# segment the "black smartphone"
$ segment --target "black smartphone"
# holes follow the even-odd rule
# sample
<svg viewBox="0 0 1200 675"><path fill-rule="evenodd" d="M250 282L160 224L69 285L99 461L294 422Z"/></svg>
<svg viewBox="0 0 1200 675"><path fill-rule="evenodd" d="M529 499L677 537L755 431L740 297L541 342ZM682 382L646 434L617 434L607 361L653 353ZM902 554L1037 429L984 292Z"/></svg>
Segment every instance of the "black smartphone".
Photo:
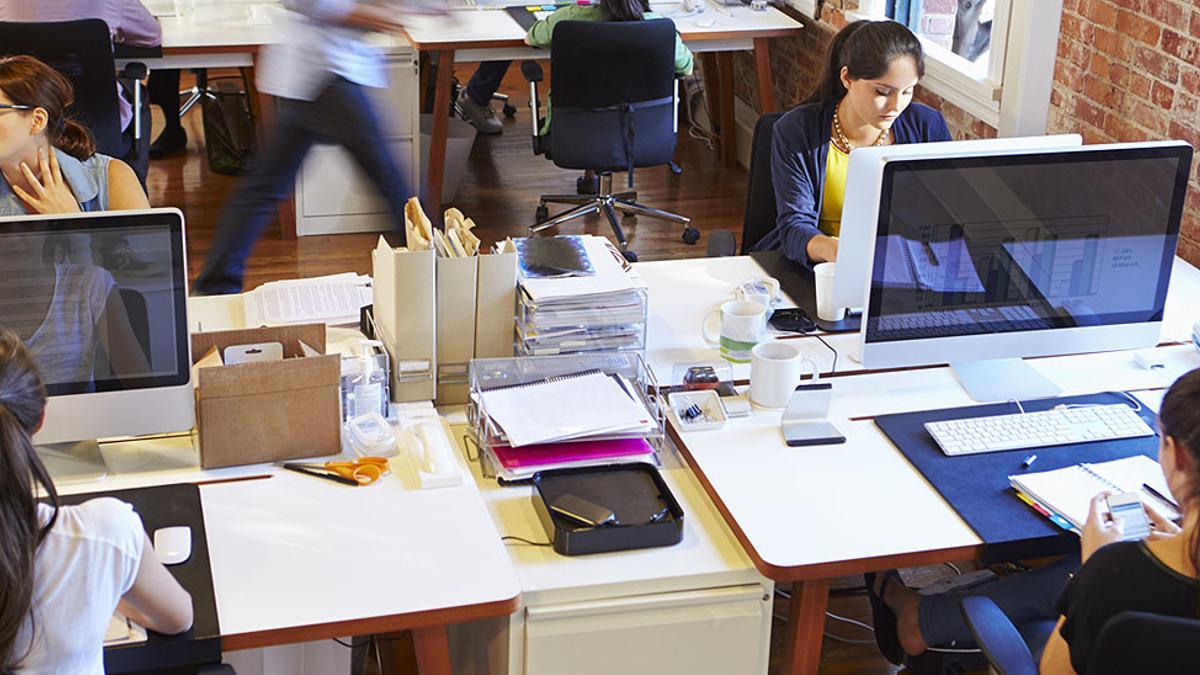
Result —
<svg viewBox="0 0 1200 675"><path fill-rule="evenodd" d="M613 511L605 507L571 494L559 496L549 507L551 512L572 522L587 527L595 527L619 524Z"/></svg>
<svg viewBox="0 0 1200 675"><path fill-rule="evenodd" d="M778 330L788 332L808 333L816 330L817 326L802 308L776 309L768 322Z"/></svg>

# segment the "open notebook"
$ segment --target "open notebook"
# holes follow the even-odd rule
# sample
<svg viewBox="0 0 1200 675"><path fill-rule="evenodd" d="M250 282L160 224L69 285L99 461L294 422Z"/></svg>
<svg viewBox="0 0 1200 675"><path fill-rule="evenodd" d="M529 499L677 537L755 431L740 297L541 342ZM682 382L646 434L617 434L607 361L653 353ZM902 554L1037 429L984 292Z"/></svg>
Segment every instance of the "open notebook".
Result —
<svg viewBox="0 0 1200 675"><path fill-rule="evenodd" d="M616 378L597 371L592 371L521 385L487 390L480 393L485 412L503 430L511 447L584 438L603 434L648 433L654 429L653 417L642 402L632 395L632 385L619 383Z"/></svg>
<svg viewBox="0 0 1200 675"><path fill-rule="evenodd" d="M1068 521L1078 531L1086 522L1092 497L1105 490L1116 492L1132 492L1140 495L1144 504L1168 519L1178 518L1179 513L1142 488L1143 484L1149 485L1163 495L1170 494L1158 463L1146 456L1137 456L1096 464L1079 464L1056 470L1009 476L1012 487L1027 496L1052 513Z"/></svg>
<svg viewBox="0 0 1200 675"><path fill-rule="evenodd" d="M104 647L146 642L148 638L145 629L119 612L115 612L112 616L104 638Z"/></svg>

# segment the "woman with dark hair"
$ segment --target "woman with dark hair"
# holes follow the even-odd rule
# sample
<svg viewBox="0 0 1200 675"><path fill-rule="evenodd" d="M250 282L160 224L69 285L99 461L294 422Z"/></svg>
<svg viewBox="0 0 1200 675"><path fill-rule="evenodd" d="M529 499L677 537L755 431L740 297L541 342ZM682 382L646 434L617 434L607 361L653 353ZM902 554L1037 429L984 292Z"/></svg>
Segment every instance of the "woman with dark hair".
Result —
<svg viewBox="0 0 1200 675"><path fill-rule="evenodd" d="M98 153L90 132L80 124L68 118L66 112L75 98L70 82L54 69L29 56L0 56L0 216L30 213L60 213L149 208L148 200L133 170L123 162Z"/></svg>
<svg viewBox="0 0 1200 675"><path fill-rule="evenodd" d="M938 111L912 101L913 92L924 72L924 54L918 38L906 27L893 21L861 21L848 24L832 40L818 85L803 102L778 120L773 131L772 175L777 207L776 227L754 246L755 250L782 249L788 258L808 266L836 259L849 154L857 147L951 140L948 126Z"/></svg>
<svg viewBox="0 0 1200 675"><path fill-rule="evenodd" d="M115 609L144 627L169 635L187 630L192 624L191 598L156 558L140 520L129 504L110 498L94 499L77 506L60 506L54 485L33 448L31 437L42 426L47 393L31 357L15 333L0 328L0 672L22 675L65 673L103 674L103 638Z"/></svg>
<svg viewBox="0 0 1200 675"><path fill-rule="evenodd" d="M658 19L663 17L649 10L649 5L641 0L600 0L599 4L579 5L568 5L557 10L545 18L538 21L530 28L524 41L531 46L539 48L550 48L554 26L561 21L589 21L594 22L617 21L640 21L646 19ZM674 64L675 73L681 76L690 74L694 66L693 55L676 32ZM544 136L549 128L551 108L548 100L546 117L540 132Z"/></svg>
<svg viewBox="0 0 1200 675"><path fill-rule="evenodd" d="M1200 613L1200 426L1200 368L1180 377L1167 391L1159 411L1159 462L1170 492L1182 511L1182 528L1163 518L1155 509L1145 509L1153 528L1148 539L1123 542L1120 525L1111 519L1106 506L1107 491L1094 497L1081 535L1080 556L1070 556L1048 566L998 581L967 594L982 594L992 598L1015 624L1058 619L1045 645L1029 644L1032 653L1041 652L1041 674L1085 673L1095 641L1105 623L1123 611L1137 611L1191 618ZM918 655L932 645L972 639L959 610L960 593L923 596L901 584L893 571L869 580L875 618L876 639L883 654L898 664L905 654Z"/></svg>

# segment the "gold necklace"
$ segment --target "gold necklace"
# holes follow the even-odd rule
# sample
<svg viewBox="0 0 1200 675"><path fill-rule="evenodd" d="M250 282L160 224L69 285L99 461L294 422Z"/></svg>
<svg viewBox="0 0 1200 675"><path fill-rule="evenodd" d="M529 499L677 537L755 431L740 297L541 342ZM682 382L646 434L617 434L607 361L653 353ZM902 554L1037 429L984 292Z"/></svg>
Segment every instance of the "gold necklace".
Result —
<svg viewBox="0 0 1200 675"><path fill-rule="evenodd" d="M841 147L845 148L845 151L848 155L854 148L844 133L840 124L838 108L835 108L835 113L833 119L834 130ZM875 146L880 146L884 144L889 134L890 129L883 129L872 145Z"/></svg>

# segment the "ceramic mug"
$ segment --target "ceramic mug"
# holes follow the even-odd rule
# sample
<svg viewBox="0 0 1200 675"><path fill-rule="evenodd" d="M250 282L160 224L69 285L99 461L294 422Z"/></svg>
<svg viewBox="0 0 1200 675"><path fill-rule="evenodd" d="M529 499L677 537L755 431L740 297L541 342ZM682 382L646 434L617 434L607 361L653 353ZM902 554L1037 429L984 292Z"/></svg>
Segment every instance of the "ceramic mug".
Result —
<svg viewBox="0 0 1200 675"><path fill-rule="evenodd" d="M751 349L765 337L767 316L767 307L757 302L737 300L723 303L719 308L706 317L702 327L704 337L710 344L719 345L721 356L732 363L749 363L751 358ZM719 333L715 335L711 332L713 325L719 320Z"/></svg>
<svg viewBox="0 0 1200 675"><path fill-rule="evenodd" d="M819 376L819 369L814 361L804 356L799 347L789 341L775 341L761 342L753 348L752 353L750 385L750 400L757 407L771 409L780 409L786 406L799 382L803 373L806 369L815 381Z"/></svg>

